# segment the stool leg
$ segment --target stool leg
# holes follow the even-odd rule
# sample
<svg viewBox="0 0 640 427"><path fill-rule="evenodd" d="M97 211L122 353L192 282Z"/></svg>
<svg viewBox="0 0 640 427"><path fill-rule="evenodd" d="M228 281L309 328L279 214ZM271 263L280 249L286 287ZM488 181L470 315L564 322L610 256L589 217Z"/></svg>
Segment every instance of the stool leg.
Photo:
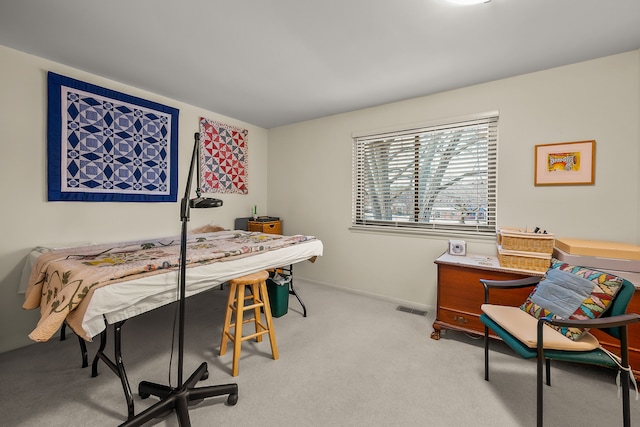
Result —
<svg viewBox="0 0 640 427"><path fill-rule="evenodd" d="M261 314L261 307L257 305L254 309L254 316L255 332L258 333L262 331L263 329L260 324ZM253 304L256 305L261 303L260 297L259 287L257 283L249 285L251 286L251 290L253 297ZM262 334L256 336L256 342L262 342Z"/></svg>
<svg viewBox="0 0 640 427"><path fill-rule="evenodd" d="M267 326L271 349L272 351L273 359L276 360L279 358L278 351L273 324L270 306L270 304L266 287L266 283L267 282L263 281L259 284L261 297L264 304L264 313L265 319Z"/></svg>
<svg viewBox="0 0 640 427"><path fill-rule="evenodd" d="M234 333L234 338L233 342L234 346L234 350L232 368L232 376L238 376L238 369L242 340L242 331L243 321L245 288L245 284L239 284L238 289L236 303L236 315Z"/></svg>
<svg viewBox="0 0 640 427"><path fill-rule="evenodd" d="M228 339L228 334L230 330L231 320L233 310L232 309L236 292L237 284L231 284L229 291L228 299L225 316L225 320L222 333L220 349L220 356L226 354Z"/></svg>

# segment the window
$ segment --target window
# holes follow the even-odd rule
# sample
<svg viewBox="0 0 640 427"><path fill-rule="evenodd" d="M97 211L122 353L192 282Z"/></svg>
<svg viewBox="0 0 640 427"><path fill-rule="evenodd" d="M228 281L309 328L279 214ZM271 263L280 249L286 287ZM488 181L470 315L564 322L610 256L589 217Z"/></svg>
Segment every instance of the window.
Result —
<svg viewBox="0 0 640 427"><path fill-rule="evenodd" d="M354 136L353 163L353 211L352 226L357 229L380 227L426 230L449 233L456 232L484 235L494 234L496 225L496 163L498 114L495 113L417 128Z"/></svg>

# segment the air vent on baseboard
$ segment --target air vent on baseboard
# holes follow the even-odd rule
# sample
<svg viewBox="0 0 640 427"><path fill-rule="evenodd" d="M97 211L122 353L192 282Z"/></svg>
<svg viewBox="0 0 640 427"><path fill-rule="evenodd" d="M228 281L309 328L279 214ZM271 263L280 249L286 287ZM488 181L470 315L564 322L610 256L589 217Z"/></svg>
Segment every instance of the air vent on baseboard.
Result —
<svg viewBox="0 0 640 427"><path fill-rule="evenodd" d="M398 311L414 314L422 316L426 316L427 315L427 311L409 307L400 305L397 308Z"/></svg>

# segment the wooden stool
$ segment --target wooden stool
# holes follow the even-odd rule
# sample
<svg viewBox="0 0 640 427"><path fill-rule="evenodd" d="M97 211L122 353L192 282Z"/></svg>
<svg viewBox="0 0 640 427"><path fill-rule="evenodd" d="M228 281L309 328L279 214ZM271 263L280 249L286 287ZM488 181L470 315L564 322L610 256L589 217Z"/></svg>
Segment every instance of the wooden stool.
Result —
<svg viewBox="0 0 640 427"><path fill-rule="evenodd" d="M269 276L268 271L261 271L245 276L230 280L230 287L220 350L221 357L226 353L228 339L233 342L233 353L232 376L237 376L242 341L256 338L256 342L261 342L263 334L268 334L272 353L274 361L278 359L278 352L273 325L270 305L266 287L266 281ZM255 322L255 333L245 336L241 335L243 323ZM253 317L245 320L243 313L248 310L253 310ZM264 314L266 326L261 321L261 310ZM250 287L251 294L245 295L246 286ZM235 323L230 323L235 312ZM234 333L229 332L233 326Z"/></svg>

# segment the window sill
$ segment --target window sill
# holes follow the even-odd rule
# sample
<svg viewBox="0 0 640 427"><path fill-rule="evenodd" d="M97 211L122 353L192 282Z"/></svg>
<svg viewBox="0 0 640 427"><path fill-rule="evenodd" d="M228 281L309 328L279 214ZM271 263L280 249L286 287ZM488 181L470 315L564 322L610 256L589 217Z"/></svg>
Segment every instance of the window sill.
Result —
<svg viewBox="0 0 640 427"><path fill-rule="evenodd" d="M443 230L435 230L408 228L402 228L379 226L373 226L369 225L365 226L353 225L349 227L349 231L359 233L380 234L384 234L400 236L417 237L432 237L444 239L449 239L453 238L460 239L471 239L486 242L496 242L496 233L477 233L461 231Z"/></svg>

